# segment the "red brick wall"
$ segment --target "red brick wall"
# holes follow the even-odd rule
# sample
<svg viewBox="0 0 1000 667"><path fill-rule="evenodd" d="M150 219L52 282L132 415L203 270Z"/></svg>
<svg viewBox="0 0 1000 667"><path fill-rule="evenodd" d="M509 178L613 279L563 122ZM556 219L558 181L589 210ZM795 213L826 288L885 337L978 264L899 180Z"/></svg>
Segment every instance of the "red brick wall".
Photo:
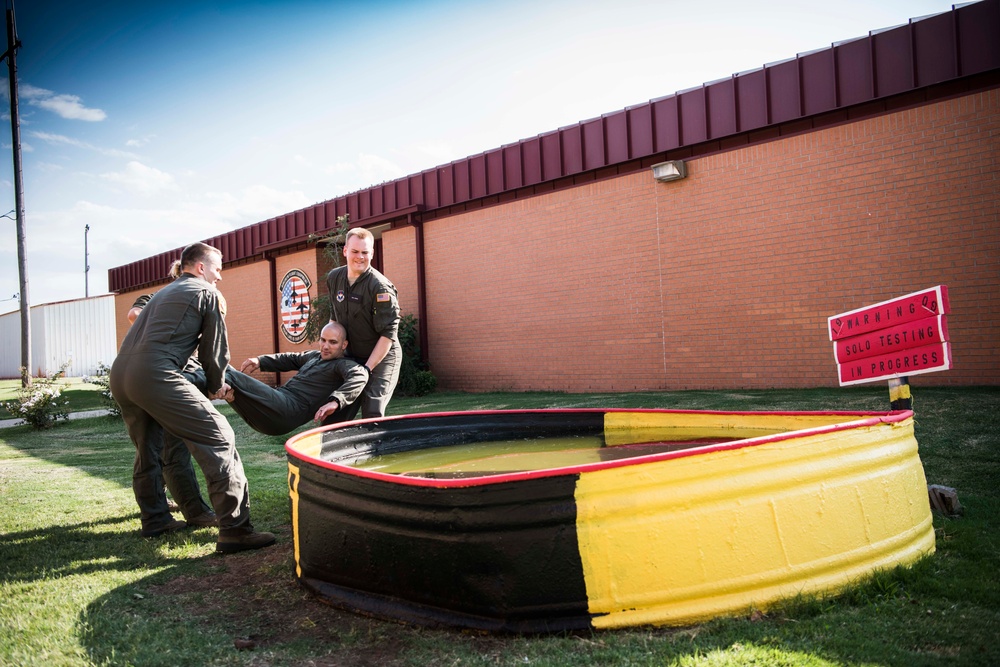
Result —
<svg viewBox="0 0 1000 667"><path fill-rule="evenodd" d="M600 391L837 386L836 368L826 326L828 316L940 284L949 286L952 310L948 320L954 355L953 370L911 377L913 385L997 385L1000 378L1000 91L992 90L690 160L687 179L661 185L645 171L424 222L428 349L430 363L442 389ZM264 261L223 272L233 363L272 349L269 268ZM403 312L417 313L416 229L403 228L386 231L381 239L385 273L398 286ZM277 258L277 281L291 268L300 268L313 280L312 295L319 294L314 248ZM120 340L126 311L140 291L117 297ZM308 349L282 339L280 350Z"/></svg>
<svg viewBox="0 0 1000 667"><path fill-rule="evenodd" d="M382 235L383 261L384 272L397 288L399 302L403 314L417 314L418 306L416 251L416 229L412 227L405 227L400 229L387 231Z"/></svg>
<svg viewBox="0 0 1000 667"><path fill-rule="evenodd" d="M688 179L662 185L643 172L427 222L425 236L430 362L442 388L587 391L828 386L837 384L832 348L826 334L827 316L939 284L949 286L953 313L948 317L955 359L953 370L913 377L913 384L996 384L1000 378L1000 203L1000 91L994 90L688 161Z"/></svg>
<svg viewBox="0 0 1000 667"><path fill-rule="evenodd" d="M116 294L115 301L116 345L120 347L122 341L130 326L127 315L133 304L138 297L156 291L159 287L143 290L138 290Z"/></svg>
<svg viewBox="0 0 1000 667"><path fill-rule="evenodd" d="M223 280L217 285L227 301L226 325L229 336L231 365L238 370L245 359L264 353L273 352L272 316L270 311L269 266L267 260L256 263L223 269ZM259 378L269 381L273 380L273 374L261 374Z"/></svg>

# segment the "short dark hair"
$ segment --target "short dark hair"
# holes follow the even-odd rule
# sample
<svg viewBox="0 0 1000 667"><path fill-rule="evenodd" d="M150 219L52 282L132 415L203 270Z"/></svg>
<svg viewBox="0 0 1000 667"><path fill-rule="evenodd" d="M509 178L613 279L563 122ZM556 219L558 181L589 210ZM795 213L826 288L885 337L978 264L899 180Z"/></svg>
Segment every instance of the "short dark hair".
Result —
<svg viewBox="0 0 1000 667"><path fill-rule="evenodd" d="M185 247L181 255L180 263L182 268L192 267L196 263L205 261L210 255L215 254L221 257L222 253L216 248L200 242L196 242Z"/></svg>

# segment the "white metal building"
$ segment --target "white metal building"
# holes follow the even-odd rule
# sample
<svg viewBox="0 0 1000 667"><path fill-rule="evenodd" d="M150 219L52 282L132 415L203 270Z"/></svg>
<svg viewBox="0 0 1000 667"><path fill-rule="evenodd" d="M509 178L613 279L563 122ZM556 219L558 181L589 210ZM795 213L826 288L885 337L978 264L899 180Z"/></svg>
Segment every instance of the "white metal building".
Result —
<svg viewBox="0 0 1000 667"><path fill-rule="evenodd" d="M32 370L35 377L46 376L57 372L64 363L69 362L66 377L78 377L96 374L100 362L110 366L117 353L115 325L114 294L32 306L30 310L31 326ZM0 378L20 378L21 347L20 311L0 315Z"/></svg>

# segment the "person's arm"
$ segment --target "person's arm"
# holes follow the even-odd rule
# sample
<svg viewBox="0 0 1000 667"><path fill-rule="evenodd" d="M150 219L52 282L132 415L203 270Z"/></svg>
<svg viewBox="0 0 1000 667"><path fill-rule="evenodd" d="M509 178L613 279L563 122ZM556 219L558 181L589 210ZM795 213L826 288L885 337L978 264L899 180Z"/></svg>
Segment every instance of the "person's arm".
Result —
<svg viewBox="0 0 1000 667"><path fill-rule="evenodd" d="M337 389L333 391L329 397L329 401L320 407L317 411L314 418L317 422L321 422L341 408L352 403L360 397L368 381L369 374L362 365L347 359L342 359L337 362L337 369L344 380Z"/></svg>
<svg viewBox="0 0 1000 667"><path fill-rule="evenodd" d="M142 310L148 303L154 294L146 294L138 297L134 302L127 314L127 318L130 325L135 321Z"/></svg>
<svg viewBox="0 0 1000 667"><path fill-rule="evenodd" d="M198 358L205 372L206 380L206 393L210 395L218 394L224 385L225 373L229 360L228 340L226 326L221 310L218 294L213 290L206 290L203 294L202 328L198 351Z"/></svg>
<svg viewBox="0 0 1000 667"><path fill-rule="evenodd" d="M258 367L261 371L268 372L278 372L297 371L314 356L318 355L318 352L294 352L292 353L279 353L260 355L254 359L258 359Z"/></svg>
<svg viewBox="0 0 1000 667"><path fill-rule="evenodd" d="M371 371L381 362L390 351L392 344L392 340L384 336L380 337L364 365Z"/></svg>
<svg viewBox="0 0 1000 667"><path fill-rule="evenodd" d="M365 363L370 372L374 370L390 351L394 340L397 340L399 323L401 318L401 312L398 302L395 287L389 283L379 284L372 297L373 301L373 307L372 327L380 336Z"/></svg>

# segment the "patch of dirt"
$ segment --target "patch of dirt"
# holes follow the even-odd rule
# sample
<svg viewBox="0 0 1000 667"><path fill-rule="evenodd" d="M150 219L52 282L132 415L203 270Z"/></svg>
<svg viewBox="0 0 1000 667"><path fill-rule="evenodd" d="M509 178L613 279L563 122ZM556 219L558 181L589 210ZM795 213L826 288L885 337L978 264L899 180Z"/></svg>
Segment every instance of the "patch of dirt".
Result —
<svg viewBox="0 0 1000 667"><path fill-rule="evenodd" d="M205 619L205 624L232 634L234 649L241 651L265 651L271 655L284 653L283 647L294 642L315 644L323 655L315 655L305 660L289 662L286 655L279 660L282 665L309 665L315 667L335 667L350 665L355 667L407 665L400 655L406 647L405 635L421 629L338 610L299 587L294 575L294 559L290 528L286 526L277 530L279 542L268 548L223 556L213 556L206 563L207 573L198 576L184 575L150 588L151 594L167 596L182 596L190 606L189 615ZM263 654L251 662L255 665L271 664Z"/></svg>

